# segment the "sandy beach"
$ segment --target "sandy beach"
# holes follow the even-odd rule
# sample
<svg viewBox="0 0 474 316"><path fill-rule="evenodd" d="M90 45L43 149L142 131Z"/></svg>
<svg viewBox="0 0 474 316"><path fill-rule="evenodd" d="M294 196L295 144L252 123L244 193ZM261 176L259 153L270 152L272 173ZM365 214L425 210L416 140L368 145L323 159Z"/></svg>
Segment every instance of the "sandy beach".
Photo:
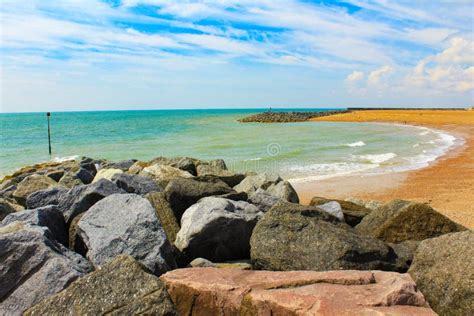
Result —
<svg viewBox="0 0 474 316"><path fill-rule="evenodd" d="M374 176L366 175L345 176L316 181L295 183L295 187L303 203L308 203L313 196L321 196L331 198L341 198L354 197L365 199L387 201L397 198L429 203L433 207L455 221L470 228L474 228L474 111L448 110L366 110L312 119L312 121L355 122L379 122L408 124L433 128L445 131L457 137L464 139L464 144L454 149L427 167L408 172L395 173Z"/></svg>

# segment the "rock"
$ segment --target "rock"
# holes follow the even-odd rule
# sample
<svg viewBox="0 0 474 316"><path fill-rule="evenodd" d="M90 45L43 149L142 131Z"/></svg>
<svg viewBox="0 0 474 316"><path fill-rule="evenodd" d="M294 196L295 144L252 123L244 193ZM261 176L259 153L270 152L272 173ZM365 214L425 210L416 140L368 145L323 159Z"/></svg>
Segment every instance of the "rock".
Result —
<svg viewBox="0 0 474 316"><path fill-rule="evenodd" d="M386 220L394 215L397 211L410 203L411 202L405 200L395 199L385 204L377 210L370 212L370 216L365 216L363 220L355 227L360 232L366 234L370 234L371 231L377 227L381 226Z"/></svg>
<svg viewBox="0 0 474 316"><path fill-rule="evenodd" d="M239 192L246 192L250 196L254 194L259 188L274 196L283 200L288 201L294 203L299 203L298 195L294 189L289 182L282 180L279 176L274 174L262 173L263 174L252 175L248 176L239 183L238 185L234 186L234 189Z"/></svg>
<svg viewBox="0 0 474 316"><path fill-rule="evenodd" d="M408 274L376 271L330 271L324 272L302 271L281 272L261 271L247 271L236 269L220 269L212 268L190 268L171 271L159 277L165 283L170 296L180 315L400 315L436 315L428 306L422 294Z"/></svg>
<svg viewBox="0 0 474 316"><path fill-rule="evenodd" d="M244 259L240 259L242 260L237 260L229 261L222 263L216 263L216 267L222 269L233 269L248 270L252 270L252 266L250 262L250 260Z"/></svg>
<svg viewBox="0 0 474 316"><path fill-rule="evenodd" d="M113 176L111 180L113 182L120 188L129 193L133 193L141 195L145 195L151 192L161 192L163 189L154 181L151 178L138 175L132 175L124 173L118 173Z"/></svg>
<svg viewBox="0 0 474 316"><path fill-rule="evenodd" d="M148 162L142 161L137 161L128 169L127 173L132 174L138 174L146 167L150 165Z"/></svg>
<svg viewBox="0 0 474 316"><path fill-rule="evenodd" d="M68 189L61 187L53 187L43 190L37 191L29 195L26 200L26 204L29 209L33 209L50 205L58 205L62 196L68 193Z"/></svg>
<svg viewBox="0 0 474 316"><path fill-rule="evenodd" d="M10 185L4 187L4 188L0 190L0 197L7 198L9 198L14 199L13 194L17 187L17 183Z"/></svg>
<svg viewBox="0 0 474 316"><path fill-rule="evenodd" d="M415 254L413 262L408 272L415 281L418 287L424 294L427 300L435 311L441 315L472 315L474 308L474 231L470 230L462 232L447 234L439 237L425 240L421 242Z"/></svg>
<svg viewBox="0 0 474 316"><path fill-rule="evenodd" d="M228 185L231 187L233 187L239 184L246 176L243 174L234 173L228 170L224 170L214 166L203 164L197 166L197 175L200 176L213 175L217 176Z"/></svg>
<svg viewBox="0 0 474 316"><path fill-rule="evenodd" d="M248 201L258 207L261 211L265 212L267 211L277 203L284 200L282 200L268 193L262 189L258 189L257 191L250 196L249 195Z"/></svg>
<svg viewBox="0 0 474 316"><path fill-rule="evenodd" d="M67 247L68 243L68 235L64 218L60 210L55 205L49 205L41 208L24 210L7 215L2 221L2 225L7 225L17 221L21 221L26 224L47 227L51 233L52 238Z"/></svg>
<svg viewBox="0 0 474 316"><path fill-rule="evenodd" d="M383 206L383 203L380 201L374 200L364 201L364 200L352 197L345 199L345 201L353 203L366 208L370 210L375 210Z"/></svg>
<svg viewBox="0 0 474 316"><path fill-rule="evenodd" d="M50 177L52 179L57 182L59 182L61 178L64 174L64 170L58 169L60 170L53 170L49 172L46 173L46 176Z"/></svg>
<svg viewBox="0 0 474 316"><path fill-rule="evenodd" d="M75 187L68 191L67 194L61 195L58 206L63 213L67 226L69 226L74 217L86 211L97 202L107 196L117 193L124 193L126 192L119 188L114 184L110 180L102 179L94 183L87 185L83 185Z"/></svg>
<svg viewBox="0 0 474 316"><path fill-rule="evenodd" d="M220 195L235 192L227 185L221 181L207 182L202 178L197 179L185 178L175 178L169 182L164 191L165 196L173 211L178 222L180 222L182 215L187 208L194 204L200 199L207 196Z"/></svg>
<svg viewBox="0 0 474 316"><path fill-rule="evenodd" d="M84 184L76 175L75 173L70 172L66 172L63 176L59 181L58 184L63 187L67 188L71 188Z"/></svg>
<svg viewBox="0 0 474 316"><path fill-rule="evenodd" d="M104 164L103 168L112 169L119 169L123 171L124 172L128 171L130 167L134 165L137 161L136 159L132 159L128 160L125 160L117 162L109 162L105 164Z"/></svg>
<svg viewBox="0 0 474 316"><path fill-rule="evenodd" d="M341 205L337 202L336 201L332 201L327 203L319 205L317 207L332 215L339 219L340 221L344 222L344 214L343 214Z"/></svg>
<svg viewBox="0 0 474 316"><path fill-rule="evenodd" d="M249 258L249 252L250 248L249 241L253 228L262 215L258 208L251 204L241 201L234 201L216 197L205 197L185 211L181 220L181 228L176 236L175 245L180 251L190 258L194 258L201 257L213 261L223 261L235 259Z"/></svg>
<svg viewBox="0 0 474 316"><path fill-rule="evenodd" d="M413 202L406 204L402 203L403 207L399 208L387 208L383 207L365 217L360 224L355 227L358 231L377 238L386 242L397 243L408 240L422 240L439 236L448 233L465 230L465 228L436 211L427 204ZM371 220L373 213L376 220Z"/></svg>
<svg viewBox="0 0 474 316"><path fill-rule="evenodd" d="M186 171L173 167L166 165L155 164L150 166L146 167L138 174L149 177L155 180L159 184L164 187L168 184L170 180L178 177L187 178L192 178L193 175Z"/></svg>
<svg viewBox="0 0 474 316"><path fill-rule="evenodd" d="M77 224L77 235L86 251L85 255L95 267L100 266L110 261L119 254L129 254L154 273L158 275L176 267L171 251L171 247L162 228L153 208L147 199L135 194L113 194L99 201L86 212Z"/></svg>
<svg viewBox="0 0 474 316"><path fill-rule="evenodd" d="M396 244L388 244L392 248L396 255L397 266L399 266L401 271L405 272L408 270L412 263L414 255L421 241L414 241L409 240Z"/></svg>
<svg viewBox="0 0 474 316"><path fill-rule="evenodd" d="M8 214L16 212L21 211L25 208L24 207L18 204L13 200L6 198L0 197L0 221L2 221Z"/></svg>
<svg viewBox="0 0 474 316"><path fill-rule="evenodd" d="M312 270L319 271L344 269L367 270L375 269L384 270L396 270L394 252L383 242L371 237L360 235L353 229L347 225L339 222L337 218L314 206L304 206L285 202L277 204L265 214L255 227L250 241L251 247L251 258L254 268L268 270Z"/></svg>
<svg viewBox="0 0 474 316"><path fill-rule="evenodd" d="M248 197L247 193L243 192L231 192L225 194L217 195L217 197L219 197L235 201L247 201Z"/></svg>
<svg viewBox="0 0 474 316"><path fill-rule="evenodd" d="M191 267L216 267L216 264L206 259L202 258L197 258L193 260L189 263L190 268Z"/></svg>
<svg viewBox="0 0 474 316"><path fill-rule="evenodd" d="M318 206L334 201L340 204L346 223L353 227L360 223L365 216L371 212L371 210L365 207L349 201L329 199L324 198L320 197L313 197L310 203L310 205Z"/></svg>
<svg viewBox="0 0 474 316"><path fill-rule="evenodd" d="M17 188L13 194L13 196L21 205L26 206L26 199L28 195L34 192L56 186L59 184L47 176L33 174L25 178L18 184Z"/></svg>
<svg viewBox="0 0 474 316"><path fill-rule="evenodd" d="M100 179L104 179L111 180L114 175L120 173L124 172L123 171L119 169L100 169L95 176L93 181L91 182L94 183L100 180Z"/></svg>
<svg viewBox="0 0 474 316"><path fill-rule="evenodd" d="M170 205L162 192L152 192L146 196L155 210L158 217L168 239L171 244L174 244L175 239L178 232L180 228L179 224Z"/></svg>
<svg viewBox="0 0 474 316"><path fill-rule="evenodd" d="M195 162L195 160L190 158L184 157L181 159L176 163L172 165L172 166L177 168L188 172L194 176L197 176L197 172Z"/></svg>
<svg viewBox="0 0 474 316"><path fill-rule="evenodd" d="M86 276L75 281L65 290L45 300L26 311L25 315L62 315L66 314L83 315L166 315L178 315L162 282L156 276L149 274L147 270L130 256L122 255L100 268L101 269L91 273Z"/></svg>
<svg viewBox="0 0 474 316"><path fill-rule="evenodd" d="M75 176L84 184L90 184L94 179L95 175L89 171L84 168L80 168L78 172L77 172Z"/></svg>
<svg viewBox="0 0 474 316"><path fill-rule="evenodd" d="M268 111L248 116L238 120L240 122L245 123L249 122L270 123L278 123L299 122L306 121L312 118L344 113L348 113L351 111L343 110L338 110L336 111L328 111L306 112L276 112Z"/></svg>
<svg viewBox="0 0 474 316"><path fill-rule="evenodd" d="M42 300L66 288L72 281L89 272L92 268L88 262L79 255L68 250L60 244L48 238L49 231L45 228L29 226L21 222L17 221L0 228L0 274L1 285L0 290L0 310L3 315L20 315L28 308L38 303Z"/></svg>

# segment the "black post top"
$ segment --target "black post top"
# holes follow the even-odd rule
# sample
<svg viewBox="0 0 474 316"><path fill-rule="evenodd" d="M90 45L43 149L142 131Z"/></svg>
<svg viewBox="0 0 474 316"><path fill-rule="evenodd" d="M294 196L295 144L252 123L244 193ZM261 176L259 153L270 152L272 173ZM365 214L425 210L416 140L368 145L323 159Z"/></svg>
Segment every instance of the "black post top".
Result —
<svg viewBox="0 0 474 316"><path fill-rule="evenodd" d="M49 112L45 113L48 115L46 116L51 116L51 113Z"/></svg>

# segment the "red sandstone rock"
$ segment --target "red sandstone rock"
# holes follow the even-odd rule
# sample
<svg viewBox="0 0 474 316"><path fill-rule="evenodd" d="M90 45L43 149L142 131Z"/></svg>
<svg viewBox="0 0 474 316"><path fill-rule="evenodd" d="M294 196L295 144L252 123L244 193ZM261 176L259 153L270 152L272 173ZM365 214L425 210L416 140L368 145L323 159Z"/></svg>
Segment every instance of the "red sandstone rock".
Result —
<svg viewBox="0 0 474 316"><path fill-rule="evenodd" d="M230 269L204 268L190 268L171 271L161 276L180 315L339 315L436 315L428 306L421 292L417 291L415 283L408 274L401 274L392 272L347 270L322 272L304 271L275 272L269 271L249 271Z"/></svg>

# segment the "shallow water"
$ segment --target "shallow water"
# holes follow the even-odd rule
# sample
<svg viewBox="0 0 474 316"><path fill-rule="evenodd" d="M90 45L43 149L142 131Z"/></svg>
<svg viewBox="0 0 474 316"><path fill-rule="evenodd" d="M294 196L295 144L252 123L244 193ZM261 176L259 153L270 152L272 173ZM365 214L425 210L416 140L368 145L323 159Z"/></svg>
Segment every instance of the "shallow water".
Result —
<svg viewBox="0 0 474 316"><path fill-rule="evenodd" d="M46 113L0 114L1 142L0 173L5 175L24 165L63 157L80 156L118 160L132 158L146 160L159 156L190 156L202 159L224 158L230 169L238 171L250 170L276 172L287 178L307 178L318 179L359 172L381 173L414 169L423 167L447 151L457 142L453 136L426 128L391 124L311 122L274 124L238 123L237 118L264 110L234 109L230 110L166 110L144 111L74 112L52 113L51 122L53 155L48 154Z"/></svg>

